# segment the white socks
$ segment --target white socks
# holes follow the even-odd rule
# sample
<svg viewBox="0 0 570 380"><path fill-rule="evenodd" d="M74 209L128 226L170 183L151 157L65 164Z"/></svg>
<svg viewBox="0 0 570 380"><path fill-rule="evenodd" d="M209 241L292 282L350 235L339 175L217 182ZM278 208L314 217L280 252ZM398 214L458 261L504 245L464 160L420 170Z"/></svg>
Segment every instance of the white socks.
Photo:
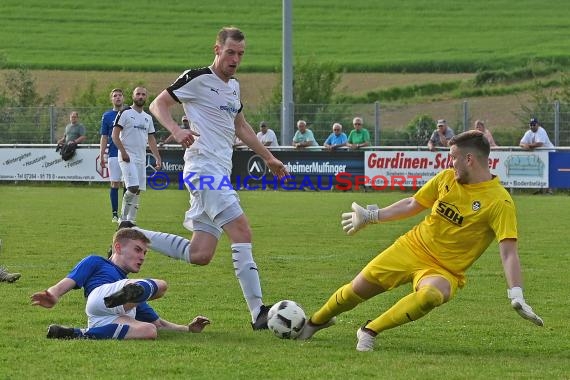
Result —
<svg viewBox="0 0 570 380"><path fill-rule="evenodd" d="M135 223L138 210L139 202L139 195L131 192L127 190L123 195L121 217L122 222L123 221L127 220Z"/></svg>
<svg viewBox="0 0 570 380"><path fill-rule="evenodd" d="M167 233L145 230L138 227L134 227L144 234L150 241L150 248L155 251L172 258L185 261L190 263L190 241L187 239L177 235Z"/></svg>
<svg viewBox="0 0 570 380"><path fill-rule="evenodd" d="M258 271L252 255L252 243L235 243L231 245L232 253L232 258L234 269L252 317L252 322L255 322L260 310L262 304L262 293Z"/></svg>

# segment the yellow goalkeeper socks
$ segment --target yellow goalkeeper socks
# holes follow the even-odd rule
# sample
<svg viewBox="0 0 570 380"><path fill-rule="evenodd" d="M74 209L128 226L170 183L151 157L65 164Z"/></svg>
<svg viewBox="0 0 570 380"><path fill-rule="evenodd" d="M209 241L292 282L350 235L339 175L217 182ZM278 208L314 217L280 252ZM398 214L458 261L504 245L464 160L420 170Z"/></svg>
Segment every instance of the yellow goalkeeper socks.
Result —
<svg viewBox="0 0 570 380"><path fill-rule="evenodd" d="M365 300L359 296L353 291L352 284L350 283L338 289L321 308L311 318L311 322L318 325L326 323L333 317L341 313L352 309Z"/></svg>
<svg viewBox="0 0 570 380"><path fill-rule="evenodd" d="M389 329L393 328L418 319L424 316L436 307L444 303L444 297L440 290L432 286L424 286L417 291L406 296L399 301L388 310L377 318L367 324L365 327L377 333Z"/></svg>

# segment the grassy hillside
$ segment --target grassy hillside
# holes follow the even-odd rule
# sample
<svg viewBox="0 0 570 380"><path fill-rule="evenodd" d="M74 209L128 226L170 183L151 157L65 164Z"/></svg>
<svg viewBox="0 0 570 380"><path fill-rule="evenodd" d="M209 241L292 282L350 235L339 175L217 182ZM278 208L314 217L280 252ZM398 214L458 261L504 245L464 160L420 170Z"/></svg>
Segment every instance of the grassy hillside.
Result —
<svg viewBox="0 0 570 380"><path fill-rule="evenodd" d="M348 71L445 72L474 72L481 68L522 66L531 59L548 61L566 65L570 62L570 41L567 37L568 16L566 0L553 0L546 4L538 0L460 2L445 0L436 2L420 0L406 1L386 0L382 1L352 0L349 7L344 0L304 0L293 3L293 45L295 60L315 56L318 62L336 62ZM47 2L40 0L3 0L0 5L0 67L8 68L23 65L31 68L119 70L130 71L177 71L189 65L205 65L211 62L213 44L217 30L222 26L232 24L240 27L247 33L248 51L242 69L249 72L276 71L281 65L282 2L257 0L238 1L229 6L227 2L172 1L162 2L143 0L135 3L104 0L93 2L66 0Z"/></svg>

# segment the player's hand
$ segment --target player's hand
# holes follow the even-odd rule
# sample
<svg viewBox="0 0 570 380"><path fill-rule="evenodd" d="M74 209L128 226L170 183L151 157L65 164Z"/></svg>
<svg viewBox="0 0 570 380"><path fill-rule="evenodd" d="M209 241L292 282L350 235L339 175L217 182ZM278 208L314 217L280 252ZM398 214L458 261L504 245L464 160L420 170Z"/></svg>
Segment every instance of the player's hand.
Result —
<svg viewBox="0 0 570 380"><path fill-rule="evenodd" d="M186 148L190 147L195 141L195 137L193 136L200 136L200 134L190 129L178 129L173 135L176 141Z"/></svg>
<svg viewBox="0 0 570 380"><path fill-rule="evenodd" d="M155 166L154 166L156 170L160 170L162 167L162 162L160 157L156 158L155 159Z"/></svg>
<svg viewBox="0 0 570 380"><path fill-rule="evenodd" d="M281 161L274 157L273 157L266 161L266 163L272 173L280 179L280 180L285 177L289 176L289 172L285 166Z"/></svg>
<svg viewBox="0 0 570 380"><path fill-rule="evenodd" d="M205 327L211 323L209 319L207 317L201 316L196 316L188 326L189 331L193 333L200 333Z"/></svg>
<svg viewBox="0 0 570 380"><path fill-rule="evenodd" d="M129 153L124 152L126 153L121 153L121 157L124 162L130 162L130 158L128 154Z"/></svg>
<svg viewBox="0 0 570 380"><path fill-rule="evenodd" d="M45 290L33 294L31 297L32 305L37 306L41 306L47 308L52 308L58 302L58 298L56 297L47 290Z"/></svg>
<svg viewBox="0 0 570 380"><path fill-rule="evenodd" d="M544 324L543 320L534 312L530 305L528 305L525 301L520 287L514 287L508 290L508 296L511 301L511 305L515 310L522 318L526 319L539 326L543 326Z"/></svg>
<svg viewBox="0 0 570 380"><path fill-rule="evenodd" d="M352 202L352 212L343 213L341 218L341 222L343 229L348 235L352 235L363 228L368 224L375 223L379 223L379 218L378 207L374 205L369 206L367 210L355 202Z"/></svg>

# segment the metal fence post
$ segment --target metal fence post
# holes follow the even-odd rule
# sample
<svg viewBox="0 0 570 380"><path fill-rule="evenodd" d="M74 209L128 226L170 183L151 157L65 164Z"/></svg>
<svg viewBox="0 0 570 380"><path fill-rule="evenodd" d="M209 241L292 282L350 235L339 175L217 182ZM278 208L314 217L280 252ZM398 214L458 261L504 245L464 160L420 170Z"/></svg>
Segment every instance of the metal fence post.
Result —
<svg viewBox="0 0 570 380"><path fill-rule="evenodd" d="M374 104L375 108L375 127L374 140L374 144L375 146L379 146L380 142L380 122L381 124L380 117L380 104L377 100Z"/></svg>
<svg viewBox="0 0 570 380"><path fill-rule="evenodd" d="M57 140L56 133L57 119L56 110L55 106L51 105L49 107L50 133L50 143L55 143Z"/></svg>
<svg viewBox="0 0 570 380"><path fill-rule="evenodd" d="M554 103L554 145L559 147L560 143L560 103L557 99Z"/></svg>
<svg viewBox="0 0 570 380"><path fill-rule="evenodd" d="M467 131L469 128L468 123L469 125L469 105L467 100L464 100L463 103L463 132Z"/></svg>

